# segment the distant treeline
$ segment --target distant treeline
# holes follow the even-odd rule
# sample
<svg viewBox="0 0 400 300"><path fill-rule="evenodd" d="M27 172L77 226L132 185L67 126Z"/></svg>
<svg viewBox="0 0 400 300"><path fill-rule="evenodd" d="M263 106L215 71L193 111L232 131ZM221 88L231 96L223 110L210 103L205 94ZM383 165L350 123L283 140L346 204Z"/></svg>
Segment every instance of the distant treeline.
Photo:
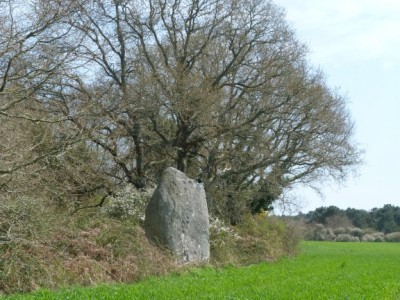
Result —
<svg viewBox="0 0 400 300"><path fill-rule="evenodd" d="M343 210L335 206L324 207L320 207L305 214L301 213L296 217L303 218L308 223L318 223L332 228L352 226L365 229L366 228L370 228L385 233L385 234L400 231L400 207L387 204L380 208L374 208L369 211L350 208Z"/></svg>

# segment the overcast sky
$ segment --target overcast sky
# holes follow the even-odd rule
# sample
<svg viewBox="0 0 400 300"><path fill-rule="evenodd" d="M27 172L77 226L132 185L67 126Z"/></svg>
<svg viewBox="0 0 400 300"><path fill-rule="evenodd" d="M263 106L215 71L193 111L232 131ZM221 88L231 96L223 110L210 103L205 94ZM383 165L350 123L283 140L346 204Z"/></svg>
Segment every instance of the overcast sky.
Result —
<svg viewBox="0 0 400 300"><path fill-rule="evenodd" d="M347 95L349 100L348 107L352 114L356 127L355 139L365 151L365 163L359 170L359 176L351 179L343 186L332 185L323 187L324 199L307 190L299 190L293 191L299 202L304 203L301 211L306 212L320 206L335 205L343 209L350 207L367 210L389 204L400 206L400 57L400 0L274 0L277 4L285 8L288 22L293 26L299 39L308 45L310 52L309 58L313 65L321 67L327 76L327 81L331 87L339 87L342 94Z"/></svg>

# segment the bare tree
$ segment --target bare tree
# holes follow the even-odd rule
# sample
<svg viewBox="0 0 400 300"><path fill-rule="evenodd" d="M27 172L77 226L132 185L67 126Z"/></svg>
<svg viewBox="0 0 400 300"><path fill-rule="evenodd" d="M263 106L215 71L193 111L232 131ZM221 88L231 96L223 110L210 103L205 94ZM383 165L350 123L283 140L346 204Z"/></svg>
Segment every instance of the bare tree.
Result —
<svg viewBox="0 0 400 300"><path fill-rule="evenodd" d="M352 138L352 121L345 106L346 99L328 87L321 72L310 67L307 61L307 50L296 38L294 33L285 21L283 10L268 0L148 0L140 2L129 0L60 0L58 6L66 8L55 23L53 31L43 31L44 42L38 42L38 33L29 45L41 48L62 49L60 58L30 59L40 65L35 73L20 72L18 83L34 75L37 85L29 86L49 117L66 120L62 128L71 141L82 136L86 148L101 161L100 166L92 169L91 173L107 177L115 184L127 182L140 189L156 179L161 169L172 165L205 183L211 210L223 212L227 203L233 203L236 197L248 209L255 211L266 207L280 196L284 190L297 183L310 184L325 178L344 180L351 169L360 162L360 153ZM12 69L3 62L4 80L10 92L1 91L3 97L11 94ZM3 106L1 113L10 117L9 106ZM48 10L43 8L35 14L45 11L57 12L55 6ZM50 53L46 50L32 53Z"/></svg>
<svg viewBox="0 0 400 300"><path fill-rule="evenodd" d="M322 178L330 177L339 180L344 179L351 168L359 162L359 151L352 141L352 123L345 106L345 99L328 88L321 73L312 69L306 61L306 48L296 40L293 32L284 20L284 11L269 1L177 1L150 1L135 9L127 4L127 23L137 41L142 64L138 70L144 72L148 103L154 108L150 110L151 130L158 137L167 157L173 157L177 168L205 181L208 188L230 188L241 193L250 187L258 187L264 201L270 203L278 198L282 191L297 182L309 184Z"/></svg>
<svg viewBox="0 0 400 300"><path fill-rule="evenodd" d="M47 108L49 101L44 95L50 81L58 77L65 62L70 59L71 49L61 49L60 39L68 34L68 28L60 25L61 20L66 16L66 12L71 8L70 4L54 0L51 4L41 0L29 1L9 1L0 1L0 113L2 141L0 145L0 188L7 188L12 180L16 181L20 180L22 176L31 175L42 169L37 163L52 155L59 153L74 142L71 136L56 145L47 144L47 151L39 151L54 133L55 126L65 121L63 117L48 113ZM47 134L38 133L41 126L47 127Z"/></svg>
<svg viewBox="0 0 400 300"><path fill-rule="evenodd" d="M126 29L124 10L127 1L72 1L77 5L78 9L70 14L68 25L73 28L75 39L80 41L74 52L77 58L72 64L76 67L74 72L70 73L66 80L60 81L59 97L63 112L74 124L76 128L84 133L92 148L101 153L110 164L108 170L103 170L116 182L127 182L139 188L143 188L146 183L146 172L142 139L143 110L136 90L131 87L136 79L131 66L137 58L134 49L132 35ZM72 44L76 41L67 41Z"/></svg>

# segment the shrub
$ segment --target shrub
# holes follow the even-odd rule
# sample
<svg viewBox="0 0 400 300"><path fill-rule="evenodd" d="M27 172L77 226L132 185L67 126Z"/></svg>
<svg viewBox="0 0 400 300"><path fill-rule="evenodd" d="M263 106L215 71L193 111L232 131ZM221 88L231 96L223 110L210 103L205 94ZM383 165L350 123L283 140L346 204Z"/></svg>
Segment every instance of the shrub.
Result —
<svg viewBox="0 0 400 300"><path fill-rule="evenodd" d="M321 241L332 241L335 239L335 235L333 230L330 228L326 228L321 224L317 224L314 233L314 240Z"/></svg>
<svg viewBox="0 0 400 300"><path fill-rule="evenodd" d="M375 240L375 242L383 242L384 240L384 233L382 232L375 232L377 233L373 233L372 236L374 236Z"/></svg>
<svg viewBox="0 0 400 300"><path fill-rule="evenodd" d="M249 212L249 202L250 194L243 191L239 191L232 189L230 189L225 186L222 188L217 184L211 188L207 189L207 200L213 205L209 205L209 209L211 214L219 217L219 218L232 225L236 225L240 223L245 215Z"/></svg>
<svg viewBox="0 0 400 300"><path fill-rule="evenodd" d="M307 241L311 241L314 240L314 229L312 224L307 224L302 228L304 228L302 234L302 238Z"/></svg>
<svg viewBox="0 0 400 300"><path fill-rule="evenodd" d="M362 229L358 228L348 228L348 231L350 235L357 237L360 239L361 239L364 234L364 231Z"/></svg>
<svg viewBox="0 0 400 300"><path fill-rule="evenodd" d="M312 224L307 224L304 219L296 219L289 217L281 217L281 220L285 222L290 232L304 240L311 240L313 235L313 228Z"/></svg>
<svg viewBox="0 0 400 300"><path fill-rule="evenodd" d="M334 233L335 235L344 234L346 233L346 229L342 227L337 227L339 228L334 229Z"/></svg>
<svg viewBox="0 0 400 300"><path fill-rule="evenodd" d="M325 234L330 235L334 235L334 232L332 228L325 228Z"/></svg>
<svg viewBox="0 0 400 300"><path fill-rule="evenodd" d="M362 237L361 241L366 242L383 242L384 240L384 234L381 232L377 232L373 233L366 234Z"/></svg>
<svg viewBox="0 0 400 300"><path fill-rule="evenodd" d="M235 231L233 226L228 225L223 221L216 217L215 218L211 217L210 218L210 225L209 229L210 231L210 235L212 235L216 237L221 236L228 236L234 239L240 239L240 237L236 231ZM214 240L217 241L218 239Z"/></svg>
<svg viewBox="0 0 400 300"><path fill-rule="evenodd" d="M324 224L327 226L334 228L350 226L352 226L352 222L351 221L346 215L338 214L337 213L333 215L326 218Z"/></svg>
<svg viewBox="0 0 400 300"><path fill-rule="evenodd" d="M375 242L376 239L374 235L370 234L366 234L362 237L361 241L364 242Z"/></svg>
<svg viewBox="0 0 400 300"><path fill-rule="evenodd" d="M109 201L106 205L102 207L102 212L110 217L118 219L124 219L129 218L137 222L144 221L146 207L149 202L151 197L153 193L153 190L139 190L132 186L133 185L128 185L114 196L110 197Z"/></svg>
<svg viewBox="0 0 400 300"><path fill-rule="evenodd" d="M48 276L47 267L41 261L37 259L37 255L43 255L49 258L49 253L44 248L41 243L37 242L46 234L51 235L52 231L52 225L57 223L57 219L49 207L47 202L39 199L26 197L4 198L0 199L0 236L2 236L0 244L0 292L29 292L37 286L52 286L53 280Z"/></svg>
<svg viewBox="0 0 400 300"><path fill-rule="evenodd" d="M20 293L32 291L37 286L51 285L52 281L46 269L40 261L36 259L36 253L42 252L39 246L28 242L19 242L14 241L4 244L0 244L0 296L3 293Z"/></svg>
<svg viewBox="0 0 400 300"><path fill-rule="evenodd" d="M376 233L376 230L372 228L363 228L364 233L367 234L372 234Z"/></svg>
<svg viewBox="0 0 400 300"><path fill-rule="evenodd" d="M357 236L353 236L349 234L339 234L336 238L335 240L338 242L359 242L360 240Z"/></svg>
<svg viewBox="0 0 400 300"><path fill-rule="evenodd" d="M400 242L400 232L394 232L392 233L387 234L384 236L384 240L388 242Z"/></svg>
<svg viewBox="0 0 400 300"><path fill-rule="evenodd" d="M263 261L273 261L278 259L283 256L295 254L300 240L300 236L296 230L279 218L259 214L255 215L244 215L242 221L238 226L229 226L219 221L217 222L219 229L215 226L215 219L211 224L211 240L210 244L211 248L211 262L219 266L230 264L238 265L255 263Z"/></svg>
<svg viewBox="0 0 400 300"><path fill-rule="evenodd" d="M237 263L237 257L238 255L236 245L236 240L241 238L235 230L233 226L227 224L223 221L215 217L216 218L210 217L210 244L211 260L214 264L219 265L233 264Z"/></svg>
<svg viewBox="0 0 400 300"><path fill-rule="evenodd" d="M264 259L274 260L282 256L296 253L298 244L300 241L300 236L297 231L279 218L272 216L264 216L259 214L254 216L248 215L244 218L244 222L238 226L239 235L243 238L238 241L241 243L245 243L245 238L252 240L257 244L259 243L265 246L260 248L261 253L258 253L260 260ZM254 253L256 257L258 255Z"/></svg>
<svg viewBox="0 0 400 300"><path fill-rule="evenodd" d="M24 198L17 200L12 200L9 204L4 201L0 201L0 238L5 237L0 242L0 293L28 292L38 288L56 289L68 285L87 285L116 282L131 282L152 275L157 275L182 270L183 266L177 266L175 259L168 250L160 248L148 241L144 231L138 222L139 213L126 213L116 216L110 208L119 207L108 202L108 210L102 209L80 210L71 215L68 210L53 206L54 202L45 200ZM228 225L218 219L212 219L210 229L211 263L220 266L230 264L240 265L274 260L296 253L299 240L298 231L279 218L260 215L243 215L243 222L236 226ZM117 201L125 198L116 196Z"/></svg>
<svg viewBox="0 0 400 300"><path fill-rule="evenodd" d="M73 215L52 207L50 201L25 198L15 199L6 205L2 201L0 207L0 227L7 230L0 232L0 236L7 235L6 242L0 241L0 293L29 292L39 287L53 289L68 285L87 285L111 282L131 282L150 275L165 274L179 269L169 252L148 242L143 229L134 220L128 219L117 220L98 210L81 210Z"/></svg>

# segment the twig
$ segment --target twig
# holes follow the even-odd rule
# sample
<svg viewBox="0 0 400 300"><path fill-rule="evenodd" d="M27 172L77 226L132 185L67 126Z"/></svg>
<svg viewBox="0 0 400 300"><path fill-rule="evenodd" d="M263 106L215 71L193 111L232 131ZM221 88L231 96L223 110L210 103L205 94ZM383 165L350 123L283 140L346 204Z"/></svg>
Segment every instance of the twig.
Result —
<svg viewBox="0 0 400 300"><path fill-rule="evenodd" d="M88 209L93 208L102 207L102 206L104 203L107 197L111 195L112 193L110 192L108 193L102 197L102 198L99 203L92 205L80 207L77 208L70 214L73 215L79 211L84 209Z"/></svg>

